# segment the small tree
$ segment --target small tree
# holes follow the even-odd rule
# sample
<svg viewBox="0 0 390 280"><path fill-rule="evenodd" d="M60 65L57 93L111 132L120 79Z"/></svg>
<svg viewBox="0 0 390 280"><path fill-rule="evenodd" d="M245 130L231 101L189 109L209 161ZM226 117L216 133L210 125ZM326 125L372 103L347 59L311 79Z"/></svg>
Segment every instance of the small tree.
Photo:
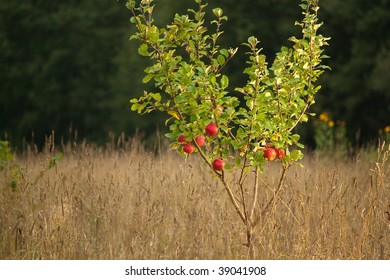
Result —
<svg viewBox="0 0 390 280"><path fill-rule="evenodd" d="M308 121L308 109L314 103L316 94L321 88L314 83L326 68L321 62L324 57L322 48L329 40L316 32L322 24L318 22L317 13L319 9L318 0L303 0L301 6L303 13L303 20L295 23L302 28L302 38L291 37L292 47L282 47L270 68L259 46L259 40L252 36L243 44L247 49L248 61L244 72L248 77L247 84L234 90L243 96L240 99L228 92L229 78L223 74L223 69L236 53L238 48L225 49L218 46L218 39L222 35L221 26L226 19L221 8L212 9L215 19L210 22L215 28L214 32L209 32L205 25L205 9L207 5L200 0L194 0L199 5L197 10L189 9L186 15L175 15L172 23L165 27L157 27L153 19L154 0L141 0L138 6L134 0L128 0L127 6L133 14L131 21L136 27L137 31L131 38L142 42L138 50L141 56L148 57L155 63L145 69L144 84L154 79L156 92L146 92L139 98L131 99L131 109L141 114L157 110L165 112L170 116L167 120L170 132L166 135L172 142L172 147L177 148L180 153L187 156L195 150L223 184L234 208L245 226L249 258L255 258L254 228L269 209L282 187L288 167L302 159L303 153L298 149L292 147L304 147L299 142L300 136L292 131L300 123ZM259 194L259 178L265 163L274 160L280 162L282 167L280 178L273 196L266 205L260 205L257 201ZM234 183L227 179L228 173L238 175ZM250 172L254 174L254 180L248 181Z"/></svg>

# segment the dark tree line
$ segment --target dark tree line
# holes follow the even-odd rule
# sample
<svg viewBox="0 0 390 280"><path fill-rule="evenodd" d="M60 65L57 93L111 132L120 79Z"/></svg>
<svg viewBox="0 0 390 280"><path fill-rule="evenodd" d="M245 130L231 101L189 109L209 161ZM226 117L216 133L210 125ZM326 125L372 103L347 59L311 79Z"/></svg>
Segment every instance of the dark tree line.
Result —
<svg viewBox="0 0 390 280"><path fill-rule="evenodd" d="M136 42L127 40L133 31L129 19L131 15L125 7L125 1L104 0L100 1L85 0L81 1L19 0L19 1L0 1L0 139L7 137L14 143L21 143L22 139L30 141L33 133L37 144L43 144L44 136L55 130L58 135L69 138L69 129L78 130L78 137L101 143L105 143L109 132L133 134L137 128L153 135L158 126L162 131L164 126L163 118L157 114L140 117L129 110L129 99L142 93L144 88L153 86L141 84L144 68L149 62L138 55ZM333 37L326 51L330 58L327 62L333 70L324 75L320 82L323 86L316 105L316 112L329 111L334 118L346 121L350 139L360 130L363 141L376 139L378 129L390 124L390 0L369 1L357 0L325 0L321 2L320 18L325 22L322 31L325 36ZM294 23L300 16L299 1L284 0L250 1L223 0L210 2L209 12L215 6L221 7L229 18L223 28L222 45L236 47L253 34L259 38L270 63L282 45L288 44L287 38L297 33ZM195 7L194 1L156 0L158 20L163 24L167 24L176 11L185 12L188 7ZM237 56L225 70L231 77L232 89L243 84L245 77L242 73L246 59L240 51Z"/></svg>

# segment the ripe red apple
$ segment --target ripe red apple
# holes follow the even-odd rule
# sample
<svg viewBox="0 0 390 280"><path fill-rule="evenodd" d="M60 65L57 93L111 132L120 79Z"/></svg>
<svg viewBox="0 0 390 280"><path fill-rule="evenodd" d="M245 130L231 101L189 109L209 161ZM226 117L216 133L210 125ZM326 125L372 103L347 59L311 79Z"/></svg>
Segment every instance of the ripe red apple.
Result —
<svg viewBox="0 0 390 280"><path fill-rule="evenodd" d="M205 137L203 135L199 135L199 136L195 138L195 140L198 146L201 147L205 144Z"/></svg>
<svg viewBox="0 0 390 280"><path fill-rule="evenodd" d="M190 144L188 143L183 146L183 151L188 154L189 154L193 153L194 149L194 147Z"/></svg>
<svg viewBox="0 0 390 280"><path fill-rule="evenodd" d="M217 135L218 131L218 127L212 122L210 122L206 127L205 129L206 133L210 136L214 136Z"/></svg>
<svg viewBox="0 0 390 280"><path fill-rule="evenodd" d="M276 149L276 155L277 153L276 157L280 159L283 159L285 156L285 151L283 149L279 148L280 149Z"/></svg>
<svg viewBox="0 0 390 280"><path fill-rule="evenodd" d="M185 135L180 135L179 137L178 135L177 141L180 143L186 143L187 142L186 137Z"/></svg>
<svg viewBox="0 0 390 280"><path fill-rule="evenodd" d="M220 159L215 159L213 162L213 169L218 171L222 171L224 168L225 164L224 160L219 158Z"/></svg>
<svg viewBox="0 0 390 280"><path fill-rule="evenodd" d="M277 154L276 150L270 147L267 147L264 151L264 159L265 157L268 161L272 161L276 158Z"/></svg>

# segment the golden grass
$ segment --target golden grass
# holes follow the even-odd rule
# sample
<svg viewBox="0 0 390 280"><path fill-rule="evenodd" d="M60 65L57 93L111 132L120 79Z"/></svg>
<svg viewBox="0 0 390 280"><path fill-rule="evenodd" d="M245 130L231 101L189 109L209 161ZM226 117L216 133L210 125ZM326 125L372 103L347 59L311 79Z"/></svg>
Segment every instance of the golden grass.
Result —
<svg viewBox="0 0 390 280"><path fill-rule="evenodd" d="M222 185L196 154L186 160L172 151L165 149L156 154L145 151L137 141L133 140L116 148L67 147L63 158L55 167L43 172L48 162L49 155L30 152L18 159L22 171L19 183L19 191L13 193L7 184L5 175L0 172L0 259L247 259L243 224L234 210ZM386 212L389 211L390 191L389 146L376 153L367 149L354 159L340 159L335 156L325 157L309 153L303 161L304 168L296 166L289 168L283 187L270 212L263 216L257 227L256 251L259 259L390 259L390 230ZM278 181L281 169L278 163L270 163L262 175L258 204L263 205L268 202Z"/></svg>

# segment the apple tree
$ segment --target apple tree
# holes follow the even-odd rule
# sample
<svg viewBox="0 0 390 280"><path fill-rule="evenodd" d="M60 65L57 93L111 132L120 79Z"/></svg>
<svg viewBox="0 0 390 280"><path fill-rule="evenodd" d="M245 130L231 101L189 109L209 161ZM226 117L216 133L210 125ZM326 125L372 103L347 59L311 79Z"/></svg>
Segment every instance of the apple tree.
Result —
<svg viewBox="0 0 390 280"><path fill-rule="evenodd" d="M140 55L151 59L152 64L145 69L144 83L154 80L155 92L144 92L142 96L130 100L132 110L142 114L157 110L166 112L169 131L166 135L171 141L171 146L186 156L196 152L221 181L235 210L245 226L250 259L255 257L254 237L256 224L269 212L272 204L282 187L288 167L302 159L300 136L294 132L294 128L301 123L307 122L311 114L308 110L315 101L315 95L321 88L316 83L320 75L328 67L322 64L323 49L329 39L317 33L322 24L318 19L318 0L302 0L301 6L303 18L295 23L303 30L300 37L289 37L291 47L282 47L272 64L268 65L257 38L251 37L242 44L248 57L246 68L242 71L247 77L246 84L236 87L234 96L229 90L229 77L224 74L224 68L237 52L238 48L222 48L217 42L223 33L222 26L227 19L221 8L212 9L212 31L206 28L205 19L207 4L200 0L195 0L198 9L189 9L187 14L174 16L172 23L164 27L156 26L153 13L156 6L153 0L129 0L126 5L132 13L131 22L136 26L136 32L130 37L141 42L138 51ZM264 206L258 203L260 179L265 163L270 161L281 162L281 173L273 196ZM228 175L235 176L236 180L227 180ZM254 180L249 180L249 174L254 174Z"/></svg>

